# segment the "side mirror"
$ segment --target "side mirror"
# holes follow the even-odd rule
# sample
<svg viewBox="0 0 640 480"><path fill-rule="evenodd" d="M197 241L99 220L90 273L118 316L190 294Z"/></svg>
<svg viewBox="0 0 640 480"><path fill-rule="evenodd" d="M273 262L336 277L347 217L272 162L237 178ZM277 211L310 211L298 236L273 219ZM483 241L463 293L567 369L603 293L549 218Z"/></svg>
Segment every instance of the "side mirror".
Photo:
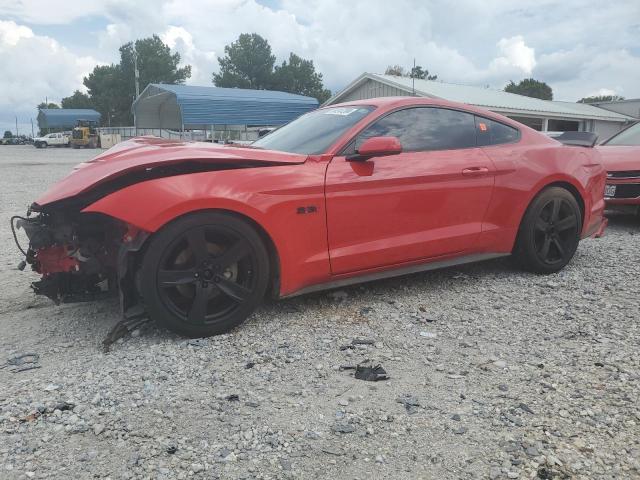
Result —
<svg viewBox="0 0 640 480"><path fill-rule="evenodd" d="M389 136L381 136L379 137L372 137L364 141L354 154L346 156L346 160L351 161L364 161L373 157L386 156L398 154L402 152L402 146L397 137Z"/></svg>

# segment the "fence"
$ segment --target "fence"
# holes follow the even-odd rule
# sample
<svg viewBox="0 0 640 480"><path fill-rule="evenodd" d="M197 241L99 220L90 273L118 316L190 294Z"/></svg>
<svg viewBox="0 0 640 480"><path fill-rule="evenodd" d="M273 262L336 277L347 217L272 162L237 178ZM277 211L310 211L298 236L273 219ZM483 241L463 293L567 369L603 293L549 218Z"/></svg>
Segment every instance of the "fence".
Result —
<svg viewBox="0 0 640 480"><path fill-rule="evenodd" d="M151 128L143 128L131 126L127 127L99 127L100 134L118 134L123 141L138 136L154 136L164 138L177 140L200 141L214 141L218 142L231 141L251 142L257 140L259 136L258 131L266 127L255 127L222 125L214 125L207 129L191 130L183 132L165 129Z"/></svg>

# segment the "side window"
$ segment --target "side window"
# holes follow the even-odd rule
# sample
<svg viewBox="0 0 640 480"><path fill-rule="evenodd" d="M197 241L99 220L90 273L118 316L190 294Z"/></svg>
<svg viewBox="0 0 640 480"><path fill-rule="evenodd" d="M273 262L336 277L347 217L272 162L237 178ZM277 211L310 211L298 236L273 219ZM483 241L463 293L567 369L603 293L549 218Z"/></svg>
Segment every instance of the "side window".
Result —
<svg viewBox="0 0 640 480"><path fill-rule="evenodd" d="M355 149L366 139L376 136L394 136L399 139L404 151L419 151L442 150L468 148L476 146L476 136L473 114L447 109L431 107L416 107L402 110L389 114L370 126L357 137Z"/></svg>
<svg viewBox="0 0 640 480"><path fill-rule="evenodd" d="M477 136L477 142L478 146L496 145L516 142L519 138L519 131L514 128L495 121L480 117L475 117Z"/></svg>

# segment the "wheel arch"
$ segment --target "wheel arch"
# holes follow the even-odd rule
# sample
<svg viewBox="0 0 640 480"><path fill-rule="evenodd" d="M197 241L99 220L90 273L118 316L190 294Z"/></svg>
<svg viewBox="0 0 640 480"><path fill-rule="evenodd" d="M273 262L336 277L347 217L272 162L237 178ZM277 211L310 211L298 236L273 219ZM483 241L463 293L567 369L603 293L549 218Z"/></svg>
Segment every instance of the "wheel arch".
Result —
<svg viewBox="0 0 640 480"><path fill-rule="evenodd" d="M543 192L548 188L557 187L565 189L567 191L575 198L580 210L582 230L584 226L586 207L584 198L579 189L572 183L563 179L544 182L544 183L538 187L530 197L522 214L519 222L516 237L514 240L512 253L517 248L518 242L518 237L520 236L522 227L526 214L534 200Z"/></svg>
<svg viewBox="0 0 640 480"><path fill-rule="evenodd" d="M576 200L580 209L581 215L581 223L584 224L585 216L585 201L579 190L572 184L568 182L564 181L551 182L553 183L548 184L538 192L536 194L533 198L534 198L538 195L544 190L551 187L558 187L563 188L571 193Z"/></svg>
<svg viewBox="0 0 640 480"><path fill-rule="evenodd" d="M142 258L152 238L158 233L169 225L181 219L191 215L210 212L220 213L234 217L244 221L250 225L258 234L266 247L269 257L269 284L267 291L274 298L279 295L281 266L280 263L280 255L272 236L264 226L259 221L243 212L226 208L201 208L184 212L161 225L153 232L148 236L138 254L138 262Z"/></svg>

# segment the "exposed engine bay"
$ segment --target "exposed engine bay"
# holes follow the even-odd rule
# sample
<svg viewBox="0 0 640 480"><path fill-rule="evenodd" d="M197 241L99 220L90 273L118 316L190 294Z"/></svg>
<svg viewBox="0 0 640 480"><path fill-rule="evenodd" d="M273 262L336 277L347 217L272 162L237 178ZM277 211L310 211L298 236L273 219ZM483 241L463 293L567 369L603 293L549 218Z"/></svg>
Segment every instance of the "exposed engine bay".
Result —
<svg viewBox="0 0 640 480"><path fill-rule="evenodd" d="M99 297L120 294L123 315L136 301L131 262L133 256L128 253L139 249L149 234L103 214L72 212L59 209L37 212L33 217L31 207L26 217L12 217L11 224L16 242L26 257L19 268L23 269L28 263L32 269L43 277L31 285L36 294L45 295L57 303L66 303L93 300ZM25 251L18 241L15 229L24 229L30 244Z"/></svg>

